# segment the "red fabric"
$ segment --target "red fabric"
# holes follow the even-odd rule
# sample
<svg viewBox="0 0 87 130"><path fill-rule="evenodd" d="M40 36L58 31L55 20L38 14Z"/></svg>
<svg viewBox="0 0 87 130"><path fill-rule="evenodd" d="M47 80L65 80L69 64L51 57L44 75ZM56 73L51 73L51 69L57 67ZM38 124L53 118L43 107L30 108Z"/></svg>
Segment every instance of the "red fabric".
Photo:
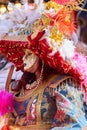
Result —
<svg viewBox="0 0 87 130"><path fill-rule="evenodd" d="M26 40L26 42L20 41L15 41L5 40L1 40L0 43L0 53L3 53L8 60L13 63L14 63L17 69L17 70L21 70L24 71L23 60L22 61L24 54L24 50L28 48L29 44ZM37 41L42 37L45 32L44 31L39 33L38 34L36 38L35 36L35 40L34 38L32 42L32 39L29 39L30 43L31 41L34 47L36 52L35 53L37 52L37 47L38 47L36 43L36 41Z"/></svg>
<svg viewBox="0 0 87 130"><path fill-rule="evenodd" d="M71 1L69 0L51 0L57 3L58 4L64 5L68 3L69 2Z"/></svg>
<svg viewBox="0 0 87 130"><path fill-rule="evenodd" d="M23 67L23 60L22 59L24 55L24 49L27 48L28 44L28 42L18 41L13 41L5 40L1 40L0 43L0 53L3 53L9 61L14 63L17 69L18 70L22 70L22 72L24 68Z"/></svg>
<svg viewBox="0 0 87 130"><path fill-rule="evenodd" d="M75 79L79 80L79 82L82 80L80 75L78 71L75 69L71 67L72 66L68 64L68 62L63 59L59 52L56 52L56 53L52 55L51 52L52 52L52 48L49 45L46 39L45 38L41 40L40 40L43 35L44 35L45 31L42 31L41 33L40 31L34 39L31 39L31 35L28 36L28 42L16 41L9 41L1 40L0 43L0 52L4 53L5 55L8 59L10 61L14 63L18 70L23 70L23 63L22 59L24 54L24 49L28 49L30 50L40 57L42 60L43 61L51 67L55 69L59 72L64 74L68 74L73 76Z"/></svg>
<svg viewBox="0 0 87 130"><path fill-rule="evenodd" d="M48 44L46 39L36 41L32 40L31 42L31 34L30 36L29 34L28 39L30 43L29 49L41 58L42 60L43 61L51 67L55 69L59 72L63 74L67 74L72 76L80 82L82 80L81 77L80 73L76 70L77 69L72 68L72 66L68 64L68 62L63 59L59 52L56 52L56 53L52 55L51 52L52 52L52 48L50 48L49 44ZM41 34L44 32L39 32L38 35L41 33Z"/></svg>
<svg viewBox="0 0 87 130"><path fill-rule="evenodd" d="M4 125L6 126L3 126L1 130L10 130L8 125Z"/></svg>

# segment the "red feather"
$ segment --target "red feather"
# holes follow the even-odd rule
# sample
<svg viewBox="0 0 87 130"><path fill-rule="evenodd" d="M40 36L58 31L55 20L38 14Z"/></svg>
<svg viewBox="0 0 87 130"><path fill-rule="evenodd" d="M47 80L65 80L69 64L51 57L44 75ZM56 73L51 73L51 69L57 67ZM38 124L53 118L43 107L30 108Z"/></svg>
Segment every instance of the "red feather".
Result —
<svg viewBox="0 0 87 130"><path fill-rule="evenodd" d="M64 5L68 3L69 2L71 1L69 0L52 0L58 4Z"/></svg>

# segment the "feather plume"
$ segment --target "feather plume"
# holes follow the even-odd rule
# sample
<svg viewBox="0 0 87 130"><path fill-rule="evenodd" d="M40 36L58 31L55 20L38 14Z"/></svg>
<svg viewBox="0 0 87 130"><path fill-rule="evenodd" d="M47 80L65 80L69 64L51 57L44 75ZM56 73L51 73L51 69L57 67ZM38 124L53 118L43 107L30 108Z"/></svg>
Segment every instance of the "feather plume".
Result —
<svg viewBox="0 0 87 130"><path fill-rule="evenodd" d="M8 113L12 112L13 108L13 95L6 91L0 91L0 116L4 116L7 112Z"/></svg>
<svg viewBox="0 0 87 130"><path fill-rule="evenodd" d="M60 50L60 53L64 59L67 58L71 59L74 55L75 46L74 45L73 41L66 39L64 39L63 43L60 47L59 52Z"/></svg>

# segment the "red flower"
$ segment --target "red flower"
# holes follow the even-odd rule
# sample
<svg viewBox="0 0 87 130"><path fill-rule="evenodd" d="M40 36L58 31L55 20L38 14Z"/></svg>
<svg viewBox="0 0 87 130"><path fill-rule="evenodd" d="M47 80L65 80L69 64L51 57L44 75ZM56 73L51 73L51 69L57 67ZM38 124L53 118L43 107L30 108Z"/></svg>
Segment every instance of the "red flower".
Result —
<svg viewBox="0 0 87 130"><path fill-rule="evenodd" d="M65 110L60 109L58 110L57 110L55 118L59 120L57 121L61 121L60 122L64 120L66 116L65 112L63 111Z"/></svg>

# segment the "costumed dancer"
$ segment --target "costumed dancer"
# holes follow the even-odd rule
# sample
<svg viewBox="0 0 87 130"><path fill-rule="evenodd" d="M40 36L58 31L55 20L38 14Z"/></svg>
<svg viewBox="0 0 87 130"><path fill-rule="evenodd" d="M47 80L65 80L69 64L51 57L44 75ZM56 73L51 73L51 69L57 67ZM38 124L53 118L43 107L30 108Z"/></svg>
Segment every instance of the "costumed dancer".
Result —
<svg viewBox="0 0 87 130"><path fill-rule="evenodd" d="M13 90L11 85L9 89L14 93L14 108L16 112L16 116L13 112L15 123L9 123L9 128L12 130L19 128L24 130L31 129L39 130L40 129L44 130L49 129L57 130L55 129L74 130L81 130L87 127L87 120L85 116L85 112L83 108L83 98L86 103L87 101L86 97L87 91L87 64L86 57L76 52L74 42L72 36L75 30L73 14L73 10L77 10L79 7L79 3L76 1L72 1L68 0L64 1L56 0L52 0L45 4L46 9L45 9L41 18L34 23L33 27L32 32L28 37L27 42L26 40L22 41L16 39L16 41L8 40L0 40L0 51L5 53L9 60L14 63L14 58L12 57L14 53L17 52L16 58L18 58L15 64L18 67L20 56L22 53L23 59L20 63L21 64L20 69L24 66L25 76L21 78L20 82L18 84ZM4 49L6 44L8 46L8 50ZM17 50L16 51L12 54L13 50ZM8 51L10 54L8 55ZM18 47L18 53L17 49ZM10 50L11 47L11 52ZM24 54L25 51L25 56Z"/></svg>

